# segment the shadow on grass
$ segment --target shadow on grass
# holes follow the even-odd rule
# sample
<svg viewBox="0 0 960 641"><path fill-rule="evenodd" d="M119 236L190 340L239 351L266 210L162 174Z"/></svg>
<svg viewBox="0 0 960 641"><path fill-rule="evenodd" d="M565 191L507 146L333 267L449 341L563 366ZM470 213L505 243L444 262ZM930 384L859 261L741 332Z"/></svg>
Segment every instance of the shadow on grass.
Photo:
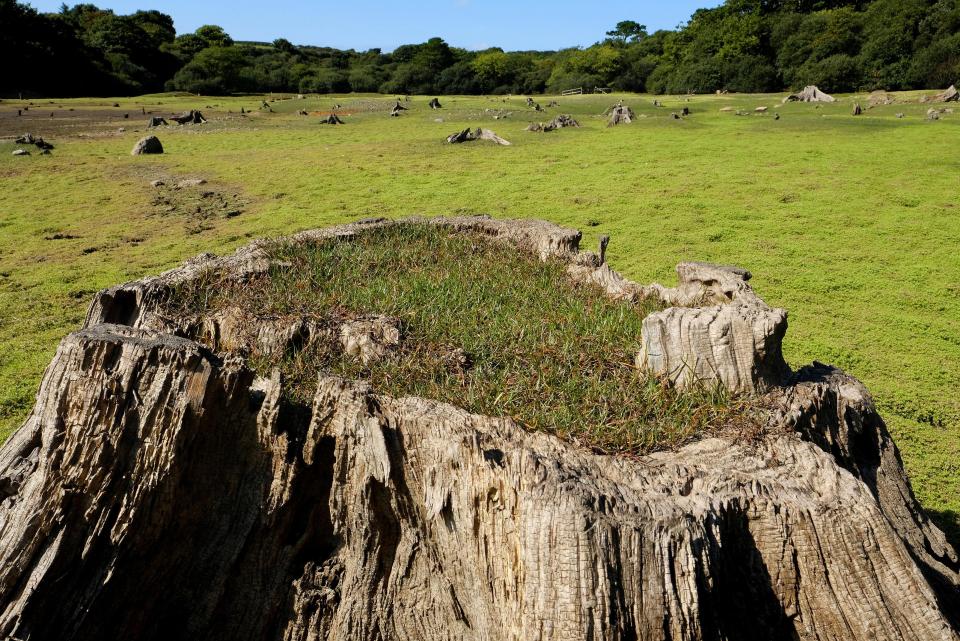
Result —
<svg viewBox="0 0 960 641"><path fill-rule="evenodd" d="M946 535L949 542L955 549L960 550L960 513L953 510L944 510L940 511L936 510L926 509L926 512L930 518Z"/></svg>

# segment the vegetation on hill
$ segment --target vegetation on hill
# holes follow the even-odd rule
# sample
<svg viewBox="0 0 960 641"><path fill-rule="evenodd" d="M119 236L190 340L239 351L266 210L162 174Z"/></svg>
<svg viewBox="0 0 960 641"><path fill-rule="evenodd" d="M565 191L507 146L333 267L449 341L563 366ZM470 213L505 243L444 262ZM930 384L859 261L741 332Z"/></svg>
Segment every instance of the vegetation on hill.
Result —
<svg viewBox="0 0 960 641"><path fill-rule="evenodd" d="M728 0L718 8L699 10L675 31L661 30L651 34L637 21L623 20L594 46L550 52L505 52L497 48L473 52L452 47L438 37L421 44L404 45L389 53L376 49L363 52L296 45L282 38L270 43L236 43L219 27L207 24L193 33L176 35L171 17L156 10L119 15L87 3L63 8L57 14L42 14L15 0L0 0L0 54L8 64L0 79L0 94L83 95L131 95L167 89L209 94L269 91L311 93L377 92L395 94L533 94L579 87L662 93L730 91L743 92L775 91L814 83L831 92L944 87L960 80L960 0Z"/></svg>
<svg viewBox="0 0 960 641"><path fill-rule="evenodd" d="M255 329L259 318L281 326L304 318L333 331L290 353L261 353L254 349L252 361L263 376L280 368L296 401L311 403L319 371L372 382L377 392L442 400L480 414L511 417L529 429L541 429L603 449L635 453L681 444L695 435L745 420L743 405L716 388L679 392L641 373L634 365L644 316L658 308L658 301L620 302L611 300L597 287L572 285L560 261L541 262L536 256L476 235L413 224L368 231L349 241L334 239L304 244L278 241L268 249L279 266L268 276L240 283L214 275L176 290L165 312L175 317L211 316L230 307ZM344 321L384 314L398 321L402 331L401 343L381 360L365 363L344 352L337 330Z"/></svg>

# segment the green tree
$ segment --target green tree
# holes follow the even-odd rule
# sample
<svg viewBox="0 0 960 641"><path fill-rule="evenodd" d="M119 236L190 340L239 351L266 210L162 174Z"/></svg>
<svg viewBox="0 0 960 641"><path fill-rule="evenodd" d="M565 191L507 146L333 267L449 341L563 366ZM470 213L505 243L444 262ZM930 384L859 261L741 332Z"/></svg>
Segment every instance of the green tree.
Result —
<svg viewBox="0 0 960 641"><path fill-rule="evenodd" d="M61 15L45 15L28 6L12 0L0 0L0 58L8 62L0 76L0 95L13 95L36 92L51 96L87 95L108 92L116 87L106 69L109 65L97 51L90 48L79 37L76 26Z"/></svg>
<svg viewBox="0 0 960 641"><path fill-rule="evenodd" d="M944 88L950 85L960 84L960 32L937 40L929 46L921 50L913 57L909 72L910 86L925 88Z"/></svg>
<svg viewBox="0 0 960 641"><path fill-rule="evenodd" d="M225 47L233 45L233 39L226 33L224 29L216 25L205 25L198 28L194 33L198 38L204 42L207 47Z"/></svg>
<svg viewBox="0 0 960 641"><path fill-rule="evenodd" d="M637 41L647 36L647 30L646 26L631 20L625 20L617 23L613 30L606 32L606 35L615 40L624 43L631 41Z"/></svg>
<svg viewBox="0 0 960 641"><path fill-rule="evenodd" d="M437 82L436 88L439 93L451 95L465 95L496 92L496 85L492 85L492 80L482 80L475 70L470 60L463 60L445 69L441 74Z"/></svg>
<svg viewBox="0 0 960 641"><path fill-rule="evenodd" d="M171 83L171 89L213 95L225 95L230 93L255 90L257 88L245 82L243 71L247 65L242 50L238 47L209 47L199 52L190 62L177 72Z"/></svg>
<svg viewBox="0 0 960 641"><path fill-rule="evenodd" d="M481 53L474 58L471 64L473 70L480 81L494 87L502 84L506 81L510 79L511 71L511 63L509 55L498 49L494 49Z"/></svg>
<svg viewBox="0 0 960 641"><path fill-rule="evenodd" d="M273 41L273 47L279 51L289 54L295 54L299 53L299 49L288 40L284 38L280 38Z"/></svg>
<svg viewBox="0 0 960 641"><path fill-rule="evenodd" d="M168 15L155 10L137 11L129 17L130 21L140 29L146 39L144 49L159 50L163 45L171 43L175 40L176 33L172 17Z"/></svg>
<svg viewBox="0 0 960 641"><path fill-rule="evenodd" d="M798 71L798 78L801 85L816 84L826 92L851 92L859 89L863 78L861 66L857 58L846 54L836 54L820 60L806 62Z"/></svg>

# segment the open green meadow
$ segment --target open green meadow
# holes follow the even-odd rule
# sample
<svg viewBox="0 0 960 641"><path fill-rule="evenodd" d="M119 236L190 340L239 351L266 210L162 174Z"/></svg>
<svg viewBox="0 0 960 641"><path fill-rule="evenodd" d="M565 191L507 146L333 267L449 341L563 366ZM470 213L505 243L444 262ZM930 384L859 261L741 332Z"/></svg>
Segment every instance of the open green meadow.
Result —
<svg viewBox="0 0 960 641"><path fill-rule="evenodd" d="M914 93L895 95L899 102L852 117L853 95L831 105L779 104L783 94L667 97L658 109L649 95L537 97L542 106L556 98L561 106L537 115L521 97L439 97L444 109L430 111L427 97L415 97L401 118L388 118L394 97L326 96L272 101L273 114L258 110L260 97L219 98L163 95L136 98L0 101L0 428L5 439L29 413L40 378L60 339L80 325L92 293L100 288L167 269L201 251L228 252L255 237L274 236L364 217L487 213L497 217L536 217L583 229L588 248L604 233L613 237L608 254L612 265L634 280L674 283L673 267L683 259L739 264L753 271L755 287L766 301L791 312L785 355L795 368L815 360L836 364L862 379L873 393L897 441L919 498L939 522L960 540L960 180L960 114L946 113L936 123L925 120L927 108ZM167 152L159 156L130 157L132 145L145 134L146 112L164 116L198 107L210 123L155 129ZM12 157L14 135L29 131L57 145L51 156ZM489 128L513 143L509 148L483 141L445 145L444 137L467 126ZM541 134L523 131L530 122L548 120L560 112L575 116L583 127ZM633 124L609 128L600 113L620 98L638 114ZM344 126L321 125L318 121L338 102ZM170 186L185 178L205 178L205 185L175 189ZM684 106L692 110L690 118L672 119ZM751 112L742 116L719 110L725 107Z"/></svg>

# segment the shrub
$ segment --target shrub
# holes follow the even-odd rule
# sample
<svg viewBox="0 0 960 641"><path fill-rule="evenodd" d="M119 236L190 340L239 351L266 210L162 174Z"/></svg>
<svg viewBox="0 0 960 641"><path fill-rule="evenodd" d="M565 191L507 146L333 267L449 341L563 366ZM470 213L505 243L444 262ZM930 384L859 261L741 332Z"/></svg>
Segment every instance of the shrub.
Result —
<svg viewBox="0 0 960 641"><path fill-rule="evenodd" d="M852 92L867 84L864 80L860 64L855 58L845 54L837 54L816 62L808 63L802 66L798 74L799 84L808 85L813 84L817 85L826 92Z"/></svg>
<svg viewBox="0 0 960 641"><path fill-rule="evenodd" d="M941 88L960 83L960 32L949 37L938 40L917 54L913 61L908 74L913 84L918 87Z"/></svg>
<svg viewBox="0 0 960 641"><path fill-rule="evenodd" d="M242 81L241 72L246 64L240 47L209 47L198 54L174 76L172 85L174 90L213 95L222 95L250 90Z"/></svg>

